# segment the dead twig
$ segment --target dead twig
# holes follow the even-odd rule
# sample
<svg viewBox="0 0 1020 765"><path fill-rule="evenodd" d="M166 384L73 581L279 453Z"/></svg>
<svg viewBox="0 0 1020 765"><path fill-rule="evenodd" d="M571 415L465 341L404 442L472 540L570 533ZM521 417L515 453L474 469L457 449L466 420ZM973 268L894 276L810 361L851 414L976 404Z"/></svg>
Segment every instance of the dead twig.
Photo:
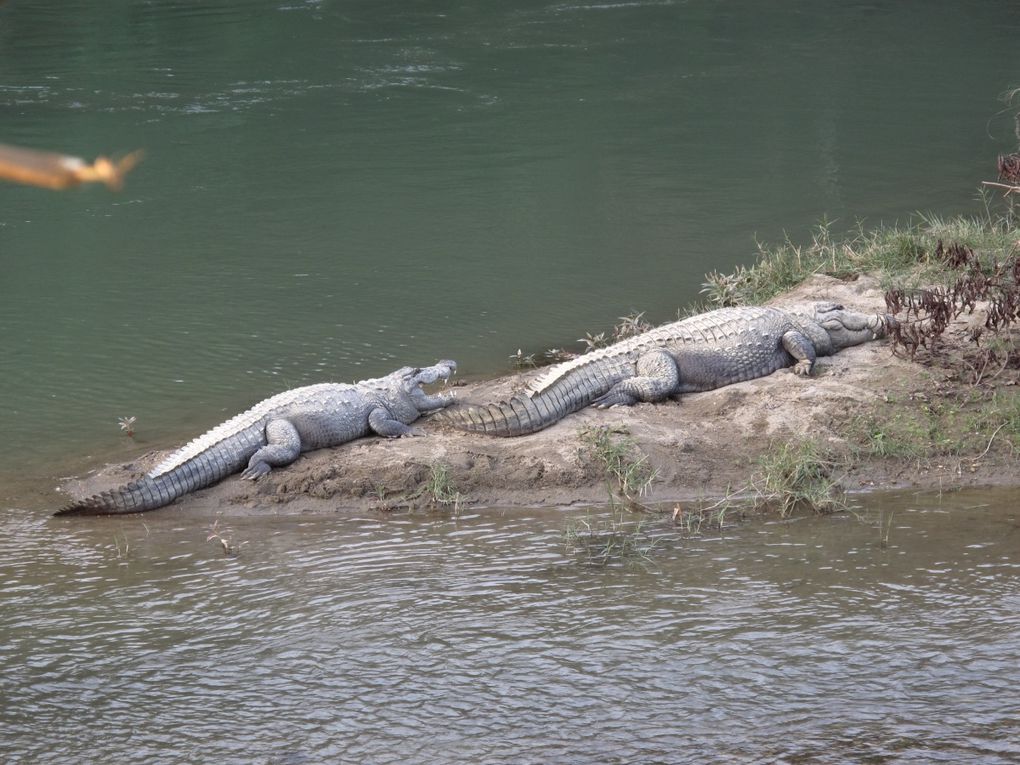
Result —
<svg viewBox="0 0 1020 765"><path fill-rule="evenodd" d="M1002 429L1007 423L1004 422L993 432L985 449L980 455L972 459L972 465L976 465L990 450L995 438Z"/></svg>
<svg viewBox="0 0 1020 765"><path fill-rule="evenodd" d="M1006 196L1012 193L1020 193L1020 185L1006 184L995 182L982 181L982 185L1005 189Z"/></svg>

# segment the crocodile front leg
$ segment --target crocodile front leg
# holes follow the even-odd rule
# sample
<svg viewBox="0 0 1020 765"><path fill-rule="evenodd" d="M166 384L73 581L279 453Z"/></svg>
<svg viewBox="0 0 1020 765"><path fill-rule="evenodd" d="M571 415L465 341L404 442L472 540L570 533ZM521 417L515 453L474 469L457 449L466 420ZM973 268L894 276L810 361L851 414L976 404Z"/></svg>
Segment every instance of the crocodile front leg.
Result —
<svg viewBox="0 0 1020 765"><path fill-rule="evenodd" d="M664 400L679 388L679 372L674 358L665 350L657 350L643 354L636 363L636 375L614 385L607 393L593 401L593 406L604 408L615 406L631 406L639 401L651 403Z"/></svg>
<svg viewBox="0 0 1020 765"><path fill-rule="evenodd" d="M301 439L296 427L286 419L276 419L267 423L265 430L267 445L258 449L250 459L247 467L241 474L242 479L251 480L256 480L269 473L274 466L281 466L289 464L295 461L301 452Z"/></svg>
<svg viewBox="0 0 1020 765"><path fill-rule="evenodd" d="M376 407L369 414L368 421L370 429L378 435L389 438L416 436L421 436L425 433L419 428L412 427L392 417L391 413L383 407Z"/></svg>
<svg viewBox="0 0 1020 765"><path fill-rule="evenodd" d="M816 350L812 341L805 334L791 329L782 335L782 343L784 348L796 361L793 370L797 375L810 376L816 359Z"/></svg>

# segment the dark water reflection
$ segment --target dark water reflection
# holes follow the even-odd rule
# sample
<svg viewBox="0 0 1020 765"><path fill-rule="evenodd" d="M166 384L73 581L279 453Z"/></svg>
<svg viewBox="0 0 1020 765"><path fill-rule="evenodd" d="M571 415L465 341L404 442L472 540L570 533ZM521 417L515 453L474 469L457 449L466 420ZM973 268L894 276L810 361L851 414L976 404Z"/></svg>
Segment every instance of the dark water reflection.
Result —
<svg viewBox="0 0 1020 765"><path fill-rule="evenodd" d="M215 530L241 549L239 557L225 557L204 521L170 513L68 524L12 511L0 517L0 725L0 753L9 761L52 762L585 762L1015 762L1020 755L1020 524L1014 491L935 496L869 497L870 524L846 516L746 525L717 538L679 541L665 524L653 527L660 540L645 562L586 567L564 547L564 511L489 511L460 517L224 518Z"/></svg>

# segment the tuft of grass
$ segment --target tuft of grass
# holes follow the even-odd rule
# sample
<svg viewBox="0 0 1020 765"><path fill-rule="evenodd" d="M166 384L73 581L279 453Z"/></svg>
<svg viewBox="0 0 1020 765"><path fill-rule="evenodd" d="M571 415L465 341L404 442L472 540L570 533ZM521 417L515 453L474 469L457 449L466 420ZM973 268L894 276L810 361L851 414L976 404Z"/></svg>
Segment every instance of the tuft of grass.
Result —
<svg viewBox="0 0 1020 765"><path fill-rule="evenodd" d="M584 516L568 519L564 531L564 542L569 552L578 556L584 565L601 566L617 563L651 561L650 555L659 541L649 534L645 517L635 521L627 520L620 511L614 508L611 518L599 518L590 513Z"/></svg>
<svg viewBox="0 0 1020 765"><path fill-rule="evenodd" d="M548 364L553 364L558 363L576 358L579 354L571 352L561 348L554 347L546 350L542 354L544 362Z"/></svg>
<svg viewBox="0 0 1020 765"><path fill-rule="evenodd" d="M636 445L625 431L605 426L580 429L578 436L582 444L582 451L598 466L606 481L611 505L620 498L630 508L645 509L639 500L646 495L657 476L657 472L650 464L646 455L640 454Z"/></svg>
<svg viewBox="0 0 1020 765"><path fill-rule="evenodd" d="M840 463L823 454L817 445L809 440L796 443L790 442L775 446L758 459L757 471L751 485L757 495L757 505L762 506L775 506L782 517L788 517L797 507L806 507L818 512L832 512L843 508L844 504L838 480L832 476Z"/></svg>
<svg viewBox="0 0 1020 765"><path fill-rule="evenodd" d="M617 342L624 339L642 334L654 328L655 327L644 318L645 312L638 312L634 311L624 316L618 317L618 323L614 326L613 333L613 342Z"/></svg>
<svg viewBox="0 0 1020 765"><path fill-rule="evenodd" d="M610 345L624 339L639 335L655 327L644 318L645 313L635 311L629 314L618 317L618 322L610 332L604 331L596 333L586 332L584 337L577 339L584 347L580 354L560 348L550 348L540 354L525 354L522 348L508 357L513 368L521 370L562 362Z"/></svg>
<svg viewBox="0 0 1020 765"><path fill-rule="evenodd" d="M137 420L136 416L118 417L118 424L122 432L129 438L133 438L135 434L134 426Z"/></svg>
<svg viewBox="0 0 1020 765"><path fill-rule="evenodd" d="M449 467L444 463L435 460L430 466L428 475L420 493L434 507L451 507L454 513L459 513L463 496L455 487L451 478Z"/></svg>
<svg viewBox="0 0 1020 765"><path fill-rule="evenodd" d="M625 430L602 426L579 429L582 456L594 462L606 480L611 518L598 518L589 513L583 517L568 520L564 534L567 547L582 558L585 565L606 565L613 562L648 560L658 540L647 533L645 516L634 522L625 516L627 510L650 510L638 500L647 494L657 474Z"/></svg>
<svg viewBox="0 0 1020 765"><path fill-rule="evenodd" d="M674 505L671 516L674 527L679 531L682 538L691 538L700 537L704 531L719 533L745 519L746 496L742 500L740 495L728 489L724 497L711 505L680 503Z"/></svg>
<svg viewBox="0 0 1020 765"><path fill-rule="evenodd" d="M576 340L585 346L583 353L587 353L600 348L608 346L612 341L605 331L594 334L586 332L585 337Z"/></svg>
<svg viewBox="0 0 1020 765"><path fill-rule="evenodd" d="M932 256L941 240L967 246L989 260L1012 251L1016 241L1015 218L1010 210L998 213L992 212L992 202L986 199L984 215L976 217L959 216L948 218L919 213L909 225L883 226L866 231L861 223L838 237L833 236L831 222L822 221L812 233L808 244L797 244L788 237L778 245L758 244L757 261L749 267L739 266L731 274L712 272L707 275L701 291L710 307L761 304L793 288L812 275L821 273L846 280L860 273L876 273L884 287L900 286L908 289L923 283L941 284L949 277L943 263Z"/></svg>
<svg viewBox="0 0 1020 765"><path fill-rule="evenodd" d="M538 366L539 364L535 354L524 354L522 349L519 348L515 354L511 354L508 358L512 367L519 370L534 368Z"/></svg>

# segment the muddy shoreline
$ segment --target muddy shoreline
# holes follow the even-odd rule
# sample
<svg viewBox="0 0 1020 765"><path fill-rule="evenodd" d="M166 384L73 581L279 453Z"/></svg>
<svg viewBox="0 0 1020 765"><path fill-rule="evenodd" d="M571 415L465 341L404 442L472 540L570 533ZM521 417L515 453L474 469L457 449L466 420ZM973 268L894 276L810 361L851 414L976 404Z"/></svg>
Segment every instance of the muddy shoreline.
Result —
<svg viewBox="0 0 1020 765"><path fill-rule="evenodd" d="M426 486L434 464L442 465L462 507L564 506L606 503L608 494L604 475L586 448L581 434L585 428L604 426L625 433L658 474L645 500L650 504L718 499L748 485L759 457L783 442L811 439L833 453L850 452L855 424L889 406L890 401L918 395L938 372L893 354L887 339L855 347L819 360L814 377L804 379L785 369L766 377L660 403L610 410L583 410L536 434L508 439L459 432L427 419L420 422L428 436L393 440L368 438L332 449L310 453L254 484L231 477L215 486L194 493L155 513L187 511L202 515L242 515L355 512L414 508L432 504ZM839 477L847 491L909 488L950 490L959 488L1017 483L1017 458L1010 448L988 448L984 452L927 461L856 455L852 468ZM884 300L875 280L865 275L850 283L818 275L772 303L782 305L813 300L834 300L861 311L884 312ZM132 462L108 466L65 482L58 490L64 497L87 495L129 481L154 465L167 451L154 451ZM481 403L505 398L540 372L534 371L459 387L458 396L464 403ZM971 318L962 317L947 335L962 342Z"/></svg>

